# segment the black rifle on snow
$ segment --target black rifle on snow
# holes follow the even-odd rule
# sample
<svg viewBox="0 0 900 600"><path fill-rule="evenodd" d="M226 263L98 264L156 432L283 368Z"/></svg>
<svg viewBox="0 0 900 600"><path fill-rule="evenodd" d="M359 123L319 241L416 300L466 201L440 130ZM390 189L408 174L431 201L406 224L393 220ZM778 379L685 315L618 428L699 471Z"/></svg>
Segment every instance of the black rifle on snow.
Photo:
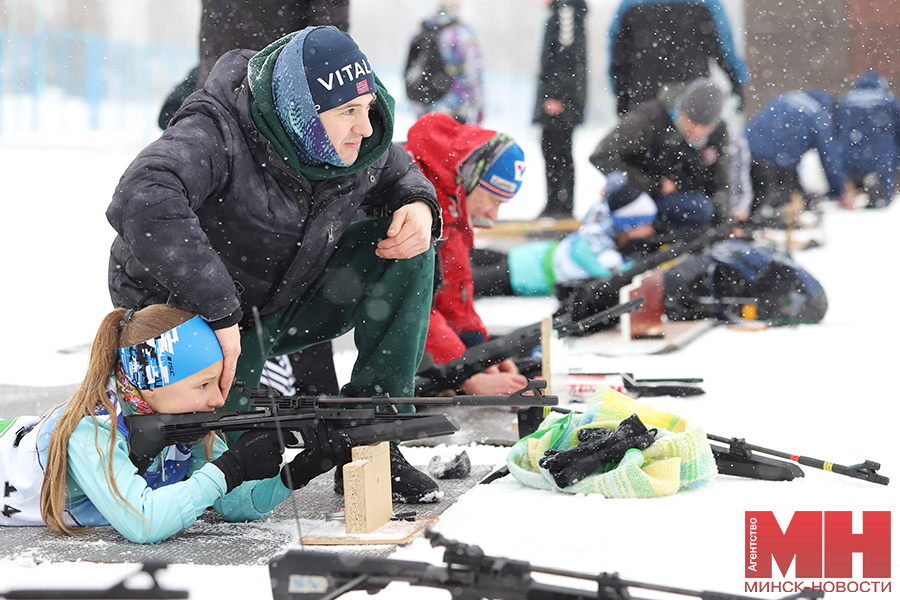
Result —
<svg viewBox="0 0 900 600"><path fill-rule="evenodd" d="M883 485L889 485L889 478L878 473L881 464L870 460L849 467L809 457L791 454L750 444L742 438L727 438L707 433L707 440L728 444L728 448L710 444L719 474L773 481L789 481L799 477L804 477L804 472L795 463ZM518 410L518 431L521 438L534 433L549 411L564 413L573 412L568 409L556 407L523 407ZM508 468L504 466L486 477L481 483L489 483L508 474ZM753 451L787 459L794 462L788 462L754 454Z"/></svg>
<svg viewBox="0 0 900 600"><path fill-rule="evenodd" d="M620 372L594 373L574 372L570 375L616 375L622 377L625 392L633 398L662 396L683 397L701 395L705 392L699 384L703 383L703 378L647 378L641 379L635 378L633 374ZM540 375L542 371L542 361L528 357L524 357L517 359L513 359L521 375L532 377Z"/></svg>
<svg viewBox="0 0 900 600"><path fill-rule="evenodd" d="M367 398L352 398L328 396L284 396L266 388L248 388L238 381L234 389L247 398L250 406L258 409L248 412L231 411L197 412L178 414L142 414L123 417L130 432L131 459L141 473L145 471L164 447L178 443L191 444L200 442L210 431L280 430L297 433L304 440L320 420L332 421L336 429L346 434L354 445L364 445L393 440L406 441L449 435L459 430L459 426L445 414L399 413L397 406L402 405L435 406L447 405L464 406L552 406L558 404L558 397L542 394L547 384L542 380L531 380L525 387L510 395L486 396L473 395L435 398L392 398L378 395Z"/></svg>
<svg viewBox="0 0 900 600"><path fill-rule="evenodd" d="M579 320L619 303L619 291L631 283L634 277L655 268L684 254L702 249L714 242L724 238L736 227L735 223L729 222L707 229L691 238L675 241L662 248L635 260L625 269L614 271L609 277L575 280L556 284L556 294L560 301L560 308L557 314L567 314L574 320Z"/></svg>
<svg viewBox="0 0 900 600"><path fill-rule="evenodd" d="M586 600L591 599L614 600L638 600L628 588L635 588L711 600L745 600L752 597L728 593L692 590L624 579L615 573L590 574L560 569L536 566L526 561L486 555L480 547L450 540L429 529L424 534L433 546L444 546L443 565L376 557L301 550L291 550L269 561L269 570L274 600L332 600L352 591L361 590L375 594L394 582L405 582L409 585L447 590L456 598L463 600L478 600L485 598L500 600ZM561 583L553 584L536 581L531 574L542 574L578 580L580 587L567 587ZM820 590L806 589L781 600L805 598L811 600L820 598L825 594Z"/></svg>
<svg viewBox="0 0 900 600"><path fill-rule="evenodd" d="M796 455L749 444L742 438L726 438L707 433L708 440L728 444L728 449L710 444L720 473L751 478L773 480L791 480L797 477L803 477L805 473L794 463L884 485L889 485L889 478L877 473L881 463L867 460L859 464L846 466L800 455ZM754 455L753 451L787 459L794 462L787 462Z"/></svg>
<svg viewBox="0 0 900 600"><path fill-rule="evenodd" d="M62 588L56 589L32 589L12 590L4 593L0 590L0 598L11 600L85 600L89 599L100 600L146 600L183 599L189 597L188 591L179 590L168 590L161 587L156 578L156 572L167 567L164 563L148 562L143 564L141 570L109 588L103 589ZM133 587L125 585L132 579L143 573L147 573L152 581L152 587Z"/></svg>
<svg viewBox="0 0 900 600"><path fill-rule="evenodd" d="M427 354L415 376L416 395L424 397L434 396L457 389L461 382L489 367L499 364L505 360L529 353L541 343L541 323L536 323L515 330L505 335L495 337L486 342L469 348L458 358L441 365L434 364ZM552 326L561 337L584 332L591 328L638 309L645 298L641 297L600 312L576 322L568 315L559 315L553 318Z"/></svg>

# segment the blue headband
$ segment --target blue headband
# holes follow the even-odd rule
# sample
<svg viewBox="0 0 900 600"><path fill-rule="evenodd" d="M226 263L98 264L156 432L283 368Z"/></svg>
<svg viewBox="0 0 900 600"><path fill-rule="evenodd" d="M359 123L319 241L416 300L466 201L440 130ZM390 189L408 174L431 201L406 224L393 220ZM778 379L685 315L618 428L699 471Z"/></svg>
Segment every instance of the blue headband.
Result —
<svg viewBox="0 0 900 600"><path fill-rule="evenodd" d="M119 361L128 379L140 389L152 389L173 383L198 372L223 359L222 351L215 333L200 317L196 316L176 327L152 339L118 350Z"/></svg>

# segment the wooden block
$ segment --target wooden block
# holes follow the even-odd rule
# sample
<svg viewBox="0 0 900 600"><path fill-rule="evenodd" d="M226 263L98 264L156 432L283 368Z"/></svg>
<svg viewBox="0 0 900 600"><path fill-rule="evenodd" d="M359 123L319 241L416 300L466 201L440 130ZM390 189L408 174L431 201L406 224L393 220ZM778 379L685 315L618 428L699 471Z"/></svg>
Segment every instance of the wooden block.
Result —
<svg viewBox="0 0 900 600"><path fill-rule="evenodd" d="M388 522L392 516L392 501L390 475L389 442L383 442L376 445L353 447L352 452L353 461L343 466L344 484L345 519L346 533L351 534L371 533Z"/></svg>
<svg viewBox="0 0 900 600"><path fill-rule="evenodd" d="M489 237L496 236L524 236L529 234L552 233L568 233L576 231L583 223L576 219L563 219L559 220L544 219L526 221L519 221L503 220L495 222L491 228L475 228L475 235Z"/></svg>
<svg viewBox="0 0 900 600"><path fill-rule="evenodd" d="M385 545L390 544L405 545L423 533L426 528L437 523L439 516L417 516L413 521L401 520L392 520L381 527L369 533L352 534L345 532L339 522L324 522L311 530L302 537L302 544L307 545Z"/></svg>
<svg viewBox="0 0 900 600"><path fill-rule="evenodd" d="M552 326L553 318L549 316L542 319L541 328L542 376L547 382L546 394L564 397L566 389L566 380L568 373L568 356L566 339L560 337L557 331Z"/></svg>

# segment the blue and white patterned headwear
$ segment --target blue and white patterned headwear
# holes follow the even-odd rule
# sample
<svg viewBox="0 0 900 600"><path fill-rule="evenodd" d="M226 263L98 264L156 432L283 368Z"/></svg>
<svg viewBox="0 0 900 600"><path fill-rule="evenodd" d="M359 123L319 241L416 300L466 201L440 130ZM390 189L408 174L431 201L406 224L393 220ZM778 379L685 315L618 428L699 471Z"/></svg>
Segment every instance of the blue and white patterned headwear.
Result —
<svg viewBox="0 0 900 600"><path fill-rule="evenodd" d="M223 354L215 333L200 317L196 316L176 327L167 331L156 337L131 346L118 349L119 361L125 375L138 389L152 389L171 384L200 371L223 359Z"/></svg>
<svg viewBox="0 0 900 600"><path fill-rule="evenodd" d="M367 59L350 35L333 27L309 27L296 34L281 50L276 61L272 77L272 90L276 112L301 162L308 165L327 163L339 167L347 166L339 156L318 117L320 113L342 105L359 96L377 92L374 75Z"/></svg>

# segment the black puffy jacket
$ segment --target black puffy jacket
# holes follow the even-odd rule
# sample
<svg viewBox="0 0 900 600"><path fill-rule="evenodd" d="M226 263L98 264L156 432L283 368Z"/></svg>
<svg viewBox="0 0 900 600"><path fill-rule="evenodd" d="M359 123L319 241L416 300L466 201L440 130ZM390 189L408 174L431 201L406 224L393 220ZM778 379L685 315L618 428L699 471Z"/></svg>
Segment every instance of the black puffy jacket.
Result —
<svg viewBox="0 0 900 600"><path fill-rule="evenodd" d="M249 112L248 63L254 51L232 51L221 57L202 90L191 95L161 137L144 149L124 172L106 216L118 235L112 245L109 272L110 295L115 306L135 308L168 301L202 315L207 321L234 320L254 305L267 315L303 294L315 280L361 206L369 216L385 216L417 198L428 202L435 216L433 236L440 234L440 210L433 188L401 147L392 144L381 157L360 157L357 161L372 160L370 165L355 173L311 183L285 164L255 126ZM390 115L375 112L373 118L391 119Z"/></svg>

